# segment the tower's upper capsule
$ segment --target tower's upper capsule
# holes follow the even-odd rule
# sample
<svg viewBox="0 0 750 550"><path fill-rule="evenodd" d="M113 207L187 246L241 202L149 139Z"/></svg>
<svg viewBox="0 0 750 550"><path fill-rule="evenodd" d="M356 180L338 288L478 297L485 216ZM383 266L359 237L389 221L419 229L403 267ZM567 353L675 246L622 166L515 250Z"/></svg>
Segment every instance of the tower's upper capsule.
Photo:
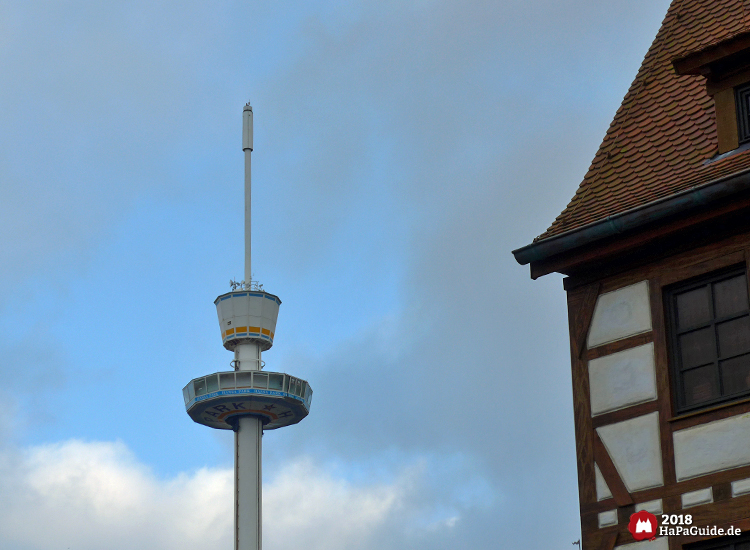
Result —
<svg viewBox="0 0 750 550"><path fill-rule="evenodd" d="M238 344L245 343L254 343L259 345L262 351L270 349L273 343L279 309L281 301L277 296L263 291L242 290L230 292L215 299L223 344L226 349L233 351Z"/></svg>

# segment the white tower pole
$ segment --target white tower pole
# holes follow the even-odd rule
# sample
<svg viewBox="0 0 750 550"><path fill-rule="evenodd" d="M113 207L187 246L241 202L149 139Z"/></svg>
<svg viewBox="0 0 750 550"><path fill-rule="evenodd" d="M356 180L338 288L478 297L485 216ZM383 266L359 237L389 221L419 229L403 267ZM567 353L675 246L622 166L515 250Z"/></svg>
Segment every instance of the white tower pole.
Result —
<svg viewBox="0 0 750 550"><path fill-rule="evenodd" d="M235 438L235 550L262 550L262 493L261 484L262 466L261 462L263 425L261 420L253 415L239 418ZM243 141L242 145L245 156L245 282L249 287L252 278L251 269L251 154L253 147L253 115L252 108L248 103L243 109ZM235 357L238 371L256 371L261 369L261 350L258 344L238 344L235 350Z"/></svg>
<svg viewBox="0 0 750 550"><path fill-rule="evenodd" d="M243 141L242 145L245 157L245 268L244 281L248 286L252 280L251 265L251 153L253 149L253 114L252 107L248 104L244 107L243 114Z"/></svg>
<svg viewBox="0 0 750 550"><path fill-rule="evenodd" d="M235 434L235 550L262 550L262 492L261 488L262 462L262 422L258 417L250 416L239 417L237 430Z"/></svg>

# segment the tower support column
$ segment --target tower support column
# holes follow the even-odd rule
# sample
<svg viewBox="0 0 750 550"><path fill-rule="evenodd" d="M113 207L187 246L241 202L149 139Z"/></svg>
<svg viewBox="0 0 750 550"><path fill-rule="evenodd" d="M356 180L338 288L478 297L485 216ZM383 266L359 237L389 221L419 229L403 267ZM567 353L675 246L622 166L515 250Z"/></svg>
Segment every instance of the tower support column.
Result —
<svg viewBox="0 0 750 550"><path fill-rule="evenodd" d="M248 416L239 418L238 429L235 434L235 550L262 550L262 483L262 421L256 417Z"/></svg>
<svg viewBox="0 0 750 550"><path fill-rule="evenodd" d="M261 370L261 352L259 344L239 344L235 349L235 359L238 364L237 370L242 371L256 371Z"/></svg>
<svg viewBox="0 0 750 550"><path fill-rule="evenodd" d="M235 550L262 550L262 439L263 425L259 417L247 416L239 418L235 437ZM259 345L251 343L238 345L234 352L239 371L259 371L261 367L261 351Z"/></svg>

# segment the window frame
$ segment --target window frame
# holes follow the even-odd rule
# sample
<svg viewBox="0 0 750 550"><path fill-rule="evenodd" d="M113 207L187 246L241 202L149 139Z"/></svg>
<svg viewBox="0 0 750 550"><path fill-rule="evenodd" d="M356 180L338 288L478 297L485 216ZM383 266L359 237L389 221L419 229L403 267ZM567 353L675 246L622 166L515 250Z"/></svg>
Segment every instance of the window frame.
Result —
<svg viewBox="0 0 750 550"><path fill-rule="evenodd" d="M720 362L731 358L722 359L718 348L719 344L717 335L716 326L722 323L745 316L750 316L750 281L746 263L736 264L689 279L671 284L662 288L665 313L667 348L673 411L677 415L688 414L720 405L750 398L750 385L745 391L728 394L724 391ZM678 331L676 296L683 293L706 286L710 286L723 280L730 279L740 275L744 275L748 298L748 308L724 317L716 317L713 292L710 293L711 316L707 324L713 328L713 337L714 351L712 364L716 373L719 393L718 397L695 404L687 405L683 374L679 336L700 329L699 325L682 332ZM696 365L695 369L702 368Z"/></svg>
<svg viewBox="0 0 750 550"><path fill-rule="evenodd" d="M735 107L737 122L737 138L738 146L750 142L750 83L746 83L735 87L733 90L735 98Z"/></svg>

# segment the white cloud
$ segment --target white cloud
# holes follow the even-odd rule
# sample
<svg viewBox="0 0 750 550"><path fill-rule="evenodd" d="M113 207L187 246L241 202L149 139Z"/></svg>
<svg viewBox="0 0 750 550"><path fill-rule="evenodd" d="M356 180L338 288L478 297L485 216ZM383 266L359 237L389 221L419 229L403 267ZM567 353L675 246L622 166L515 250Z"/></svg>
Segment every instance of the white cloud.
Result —
<svg viewBox="0 0 750 550"><path fill-rule="evenodd" d="M85 442L74 440L66 442L35 447L21 453L6 452L0 465L0 493L14 497L4 498L0 506L0 547L25 549L60 547L82 549L107 547L112 549L137 547L142 544L155 549L188 549L230 544L232 515L231 489L232 471L219 469L202 469L191 474L182 474L168 481L159 480L144 466L138 462L122 442Z"/></svg>
<svg viewBox="0 0 750 550"><path fill-rule="evenodd" d="M219 548L231 548L233 527L232 472L229 468L206 468L166 480L160 479L134 457L123 442L88 442L70 440L65 442L34 447L23 451L5 450L0 456L0 492L4 497L0 502L0 547L22 550L55 548L98 549L105 547L111 550L147 547L153 550ZM279 474L264 487L264 537L267 546L281 550L298 548L335 550L349 548L368 548L373 536L396 517L418 471L406 469L393 483L355 484L336 477L303 458L280 469Z"/></svg>
<svg viewBox="0 0 750 550"><path fill-rule="evenodd" d="M264 491L264 532L269 548L305 548L309 550L321 549L332 550L368 547L367 542L371 535L389 521L402 506L402 500L409 485L409 480L413 472L408 472L393 484L381 484L369 486L356 486L342 479L338 479L316 467L308 458L293 464L282 472Z"/></svg>

